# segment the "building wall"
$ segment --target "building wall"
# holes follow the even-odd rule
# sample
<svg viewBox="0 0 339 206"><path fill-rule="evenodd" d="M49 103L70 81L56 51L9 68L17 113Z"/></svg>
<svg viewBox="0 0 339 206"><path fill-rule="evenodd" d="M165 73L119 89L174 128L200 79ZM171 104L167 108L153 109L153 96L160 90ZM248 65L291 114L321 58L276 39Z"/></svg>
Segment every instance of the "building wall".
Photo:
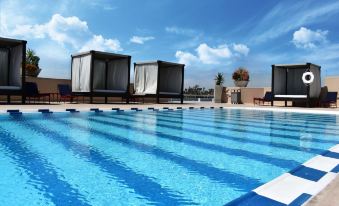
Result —
<svg viewBox="0 0 339 206"><path fill-rule="evenodd" d="M265 95L266 91L271 91L271 88L269 87L261 87L255 88L247 87L243 88L233 87L228 87L229 101L227 102L231 102L230 95L232 91L232 90L236 90L240 89L241 91L241 97L242 103L246 104L253 103L253 98L259 97L261 98Z"/></svg>
<svg viewBox="0 0 339 206"><path fill-rule="evenodd" d="M325 83L324 85L328 87L328 91L335 91L339 92L339 76L330 76L325 78Z"/></svg>
<svg viewBox="0 0 339 206"><path fill-rule="evenodd" d="M37 83L39 90L42 93L58 93L57 85L60 84L66 84L71 85L71 80L69 79L56 79L50 78L32 77L26 77L26 82L33 82Z"/></svg>

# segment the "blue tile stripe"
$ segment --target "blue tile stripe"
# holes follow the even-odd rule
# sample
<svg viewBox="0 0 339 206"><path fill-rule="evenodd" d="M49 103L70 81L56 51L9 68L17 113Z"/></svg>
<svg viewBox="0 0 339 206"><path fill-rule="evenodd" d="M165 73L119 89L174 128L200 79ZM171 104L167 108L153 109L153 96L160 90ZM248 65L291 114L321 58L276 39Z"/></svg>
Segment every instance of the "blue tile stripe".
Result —
<svg viewBox="0 0 339 206"><path fill-rule="evenodd" d="M50 114L54 112L52 112L48 109L38 109L38 112L40 112L44 114Z"/></svg>
<svg viewBox="0 0 339 206"><path fill-rule="evenodd" d="M289 204L288 206L298 206L302 205L313 196L309 195L311 194L309 194L304 193L302 194Z"/></svg>
<svg viewBox="0 0 339 206"><path fill-rule="evenodd" d="M336 167L331 170L331 172L335 173L339 173L339 163Z"/></svg>
<svg viewBox="0 0 339 206"><path fill-rule="evenodd" d="M323 176L327 174L326 172L318 170L301 165L297 168L289 172L293 175L296 176L313 181L319 181Z"/></svg>
<svg viewBox="0 0 339 206"><path fill-rule="evenodd" d="M339 153L336 153L331 151L327 151L327 152L323 154L323 156L332 158L339 159Z"/></svg>
<svg viewBox="0 0 339 206"><path fill-rule="evenodd" d="M224 206L287 206L284 204L279 202L263 196L259 195L256 193L252 191L243 196L228 203Z"/></svg>
<svg viewBox="0 0 339 206"><path fill-rule="evenodd" d="M65 110L72 113L79 112L78 110L74 109L67 109Z"/></svg>

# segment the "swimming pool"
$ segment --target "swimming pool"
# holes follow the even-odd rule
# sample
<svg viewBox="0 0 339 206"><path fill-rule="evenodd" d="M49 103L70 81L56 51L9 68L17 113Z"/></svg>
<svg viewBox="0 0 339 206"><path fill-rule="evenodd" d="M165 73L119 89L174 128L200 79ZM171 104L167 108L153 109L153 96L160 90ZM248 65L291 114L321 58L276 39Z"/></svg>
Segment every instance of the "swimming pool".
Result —
<svg viewBox="0 0 339 206"><path fill-rule="evenodd" d="M0 115L0 198L3 205L16 205L28 202L32 205L144 205L148 204L159 205L222 205L240 196L290 170L339 142L339 117L334 115L321 115L228 109L195 109L191 110L157 111L97 112L8 115Z"/></svg>

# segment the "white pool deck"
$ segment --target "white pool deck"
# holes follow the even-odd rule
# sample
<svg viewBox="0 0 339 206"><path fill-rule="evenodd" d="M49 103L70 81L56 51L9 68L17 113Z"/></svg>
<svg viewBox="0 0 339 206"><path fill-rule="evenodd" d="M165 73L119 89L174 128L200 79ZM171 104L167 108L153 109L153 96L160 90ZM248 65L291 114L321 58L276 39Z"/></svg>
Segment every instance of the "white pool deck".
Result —
<svg viewBox="0 0 339 206"><path fill-rule="evenodd" d="M265 111L286 112L311 113L314 114L326 114L339 115L339 108L301 108L277 106L255 106L252 104L245 104L235 105L222 103L202 102L188 102L183 104L177 104L173 103L169 104L154 104L150 103L138 104L126 104L122 103L106 104L76 104L62 103L42 104L12 105L0 104L0 113L7 113L7 110L15 110L17 109L24 113L36 112L40 109L48 109L53 112L63 112L67 109L74 109L78 111L90 111L90 109L95 108L105 111L106 110L112 110L112 108L118 108L124 110L129 110L132 108L136 108L145 110L149 108L162 109L165 107L173 109L177 109L177 107L187 108L191 107L198 108L202 107L207 108L213 107L217 108L221 107L229 109L261 110ZM295 197L302 192L307 192L313 196L303 205L312 206L339 206L339 177L338 173L328 173L321 182L315 184L294 177L289 173L285 173L279 177L265 184L254 190L256 193L272 197L275 200L277 200L287 205ZM337 163L339 166L339 160L331 161L322 157L316 156L302 165L309 167L327 171L326 167L330 167L328 170L332 169ZM339 153L339 144L336 145L334 150Z"/></svg>

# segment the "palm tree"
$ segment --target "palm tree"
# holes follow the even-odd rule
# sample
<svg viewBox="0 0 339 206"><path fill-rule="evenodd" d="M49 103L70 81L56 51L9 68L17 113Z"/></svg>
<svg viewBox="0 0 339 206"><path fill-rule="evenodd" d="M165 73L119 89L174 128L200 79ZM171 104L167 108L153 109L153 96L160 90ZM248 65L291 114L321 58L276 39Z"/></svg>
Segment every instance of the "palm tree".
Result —
<svg viewBox="0 0 339 206"><path fill-rule="evenodd" d="M219 73L221 72L217 73L217 75L216 75L214 80L216 81L216 85L222 85L224 82L224 77L223 73Z"/></svg>

